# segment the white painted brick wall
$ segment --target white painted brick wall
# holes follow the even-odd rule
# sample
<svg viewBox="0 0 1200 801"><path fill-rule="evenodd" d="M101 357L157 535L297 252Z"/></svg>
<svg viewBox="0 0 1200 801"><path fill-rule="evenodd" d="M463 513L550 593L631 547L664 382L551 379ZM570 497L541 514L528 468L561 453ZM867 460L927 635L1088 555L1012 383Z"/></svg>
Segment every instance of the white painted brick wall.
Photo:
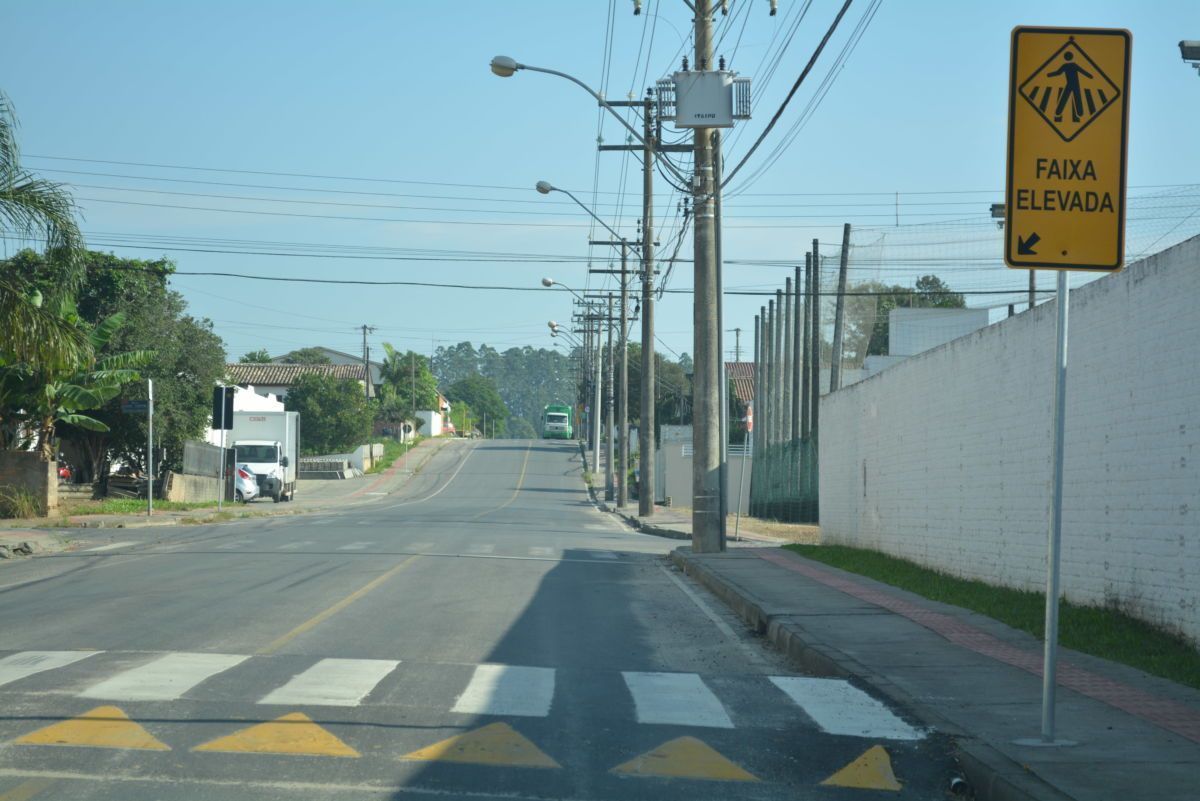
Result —
<svg viewBox="0 0 1200 801"><path fill-rule="evenodd" d="M1025 589L1044 588L1049 495L1055 305L1053 301L915 357L821 400L820 507L824 541L873 548L958 575ZM1118 603L1133 614L1200 640L1200 240L1200 236L1071 292L1062 579L1066 598L1084 604Z"/></svg>

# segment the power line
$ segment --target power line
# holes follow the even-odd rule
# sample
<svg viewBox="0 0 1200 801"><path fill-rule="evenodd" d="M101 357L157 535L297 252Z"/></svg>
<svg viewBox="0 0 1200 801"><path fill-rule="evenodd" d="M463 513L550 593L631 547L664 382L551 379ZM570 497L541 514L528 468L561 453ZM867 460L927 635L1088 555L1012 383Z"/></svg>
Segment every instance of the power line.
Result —
<svg viewBox="0 0 1200 801"><path fill-rule="evenodd" d="M752 155L772 129L812 68L850 6L853 0L845 0L836 17L778 109L758 138L738 163L724 178L722 182L722 187L727 185Z"/></svg>

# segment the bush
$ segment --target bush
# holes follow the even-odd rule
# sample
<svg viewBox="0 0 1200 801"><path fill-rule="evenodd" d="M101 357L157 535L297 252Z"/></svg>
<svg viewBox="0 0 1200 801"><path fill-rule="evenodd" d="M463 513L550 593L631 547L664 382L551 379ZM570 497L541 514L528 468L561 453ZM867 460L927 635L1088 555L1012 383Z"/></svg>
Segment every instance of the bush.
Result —
<svg viewBox="0 0 1200 801"><path fill-rule="evenodd" d="M34 494L27 489L14 487L0 487L0 518L13 519L26 519L40 516L40 507Z"/></svg>

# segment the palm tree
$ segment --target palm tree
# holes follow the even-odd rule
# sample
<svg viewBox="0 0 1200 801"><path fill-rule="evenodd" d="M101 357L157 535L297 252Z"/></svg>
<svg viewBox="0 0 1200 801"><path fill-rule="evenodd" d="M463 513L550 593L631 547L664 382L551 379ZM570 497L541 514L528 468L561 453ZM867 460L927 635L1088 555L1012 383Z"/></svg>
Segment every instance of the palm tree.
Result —
<svg viewBox="0 0 1200 801"><path fill-rule="evenodd" d="M83 241L75 220L73 199L62 185L37 178L21 166L16 134L17 123L11 101L0 91L0 234L43 243L49 258L65 267L63 283L45 297L9 270L0 270L0 364L22 362L63 367L91 359L91 348L85 333L60 313L82 281L84 270L82 259Z"/></svg>

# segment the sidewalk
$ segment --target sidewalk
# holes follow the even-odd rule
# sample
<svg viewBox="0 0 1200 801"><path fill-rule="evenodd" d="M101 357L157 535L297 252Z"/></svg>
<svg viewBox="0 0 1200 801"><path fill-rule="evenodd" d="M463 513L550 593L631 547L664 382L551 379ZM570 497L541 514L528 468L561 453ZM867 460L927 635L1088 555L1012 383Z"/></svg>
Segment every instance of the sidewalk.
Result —
<svg viewBox="0 0 1200 801"><path fill-rule="evenodd" d="M804 558L760 540L731 544L726 553L693 555L685 544L672 553L672 561L711 590L801 669L812 674L853 678L955 740L964 772L979 800L1035 799L1045 801L1190 801L1200 798L1200 692L1119 664L1060 648L1056 735L1076 745L1052 747L1017 746L1015 740L1038 737L1040 728L1042 641L987 617L944 604ZM653 519L638 518L635 504L620 515L642 531L689 540L691 521L675 510L657 507Z"/></svg>
<svg viewBox="0 0 1200 801"><path fill-rule="evenodd" d="M225 503L223 511L237 517L261 517L302 514L323 509L369 502L402 488L412 476L451 440L434 438L420 441L408 455L407 467L403 456L385 471L343 480L301 480L298 485L297 500L293 502L276 503L256 501L249 504ZM0 520L0 542L40 541L45 543L44 551L64 550L63 540L47 536L49 532L83 528L137 528L171 526L195 522L207 522L218 512L215 506L185 511L155 510L153 517L144 514L91 514L45 518Z"/></svg>
<svg viewBox="0 0 1200 801"><path fill-rule="evenodd" d="M613 502L603 500L604 490L602 485L596 489L596 502L601 509L619 515L630 525L642 532L668 538L691 540L691 510L684 507L668 507L656 505L654 515L647 518L639 517L637 500L631 498L624 509L618 509ZM817 544L819 540L819 526L780 524L744 516L737 523L735 515L729 515L727 523L728 539L730 543L741 542L745 544L776 545L791 543Z"/></svg>

